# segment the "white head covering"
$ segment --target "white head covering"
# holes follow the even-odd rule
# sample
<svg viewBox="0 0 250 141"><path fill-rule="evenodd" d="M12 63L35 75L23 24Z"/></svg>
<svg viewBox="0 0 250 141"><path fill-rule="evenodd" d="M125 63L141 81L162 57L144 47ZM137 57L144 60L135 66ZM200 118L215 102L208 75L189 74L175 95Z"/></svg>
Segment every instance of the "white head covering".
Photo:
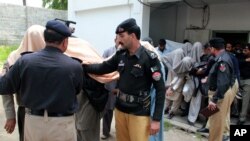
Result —
<svg viewBox="0 0 250 141"><path fill-rule="evenodd" d="M191 55L192 59L196 62L200 62L200 58L203 54L203 47L201 43L199 42L195 42L192 48Z"/></svg>
<svg viewBox="0 0 250 141"><path fill-rule="evenodd" d="M185 56L191 56L192 44L188 42L187 43L186 42L182 48Z"/></svg>

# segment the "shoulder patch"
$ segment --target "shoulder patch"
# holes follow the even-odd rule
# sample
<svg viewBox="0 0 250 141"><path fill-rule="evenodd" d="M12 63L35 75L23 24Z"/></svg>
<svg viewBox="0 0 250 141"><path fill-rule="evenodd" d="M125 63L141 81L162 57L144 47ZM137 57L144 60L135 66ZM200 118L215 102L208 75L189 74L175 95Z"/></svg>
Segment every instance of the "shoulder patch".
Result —
<svg viewBox="0 0 250 141"><path fill-rule="evenodd" d="M226 68L225 64L224 63L220 63L219 68L219 69L221 72L225 72Z"/></svg>
<svg viewBox="0 0 250 141"><path fill-rule="evenodd" d="M145 49L147 54L149 55L151 59L154 59L158 57L158 55L154 52L147 49Z"/></svg>
<svg viewBox="0 0 250 141"><path fill-rule="evenodd" d="M82 63L82 60L78 59L80 58L71 57L72 59L78 61L76 62Z"/></svg>
<svg viewBox="0 0 250 141"><path fill-rule="evenodd" d="M22 56L27 54L34 53L30 51L26 51L28 52L22 52L20 55Z"/></svg>

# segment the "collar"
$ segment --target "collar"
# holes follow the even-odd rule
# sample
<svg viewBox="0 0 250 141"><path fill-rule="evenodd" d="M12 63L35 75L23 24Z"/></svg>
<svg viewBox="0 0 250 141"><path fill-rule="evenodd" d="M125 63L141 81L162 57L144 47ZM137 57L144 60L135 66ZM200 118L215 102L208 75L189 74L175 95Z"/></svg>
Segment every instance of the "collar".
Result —
<svg viewBox="0 0 250 141"><path fill-rule="evenodd" d="M139 60L140 58L140 57L144 49L143 45L142 47L141 45L136 51L134 55L131 56L136 56ZM127 55L129 55L128 49L126 52Z"/></svg>
<svg viewBox="0 0 250 141"><path fill-rule="evenodd" d="M51 46L47 46L43 49L47 51L58 52L62 53L62 52L59 48Z"/></svg>
<svg viewBox="0 0 250 141"><path fill-rule="evenodd" d="M215 58L216 61L218 61L225 52L226 51L223 51L219 53Z"/></svg>

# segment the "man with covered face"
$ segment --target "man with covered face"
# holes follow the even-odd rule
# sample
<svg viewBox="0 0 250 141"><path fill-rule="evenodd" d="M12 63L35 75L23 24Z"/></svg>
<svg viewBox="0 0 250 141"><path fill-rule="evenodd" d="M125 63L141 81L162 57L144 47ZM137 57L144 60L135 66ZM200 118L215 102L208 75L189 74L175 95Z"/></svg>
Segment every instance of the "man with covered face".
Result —
<svg viewBox="0 0 250 141"><path fill-rule="evenodd" d="M119 24L116 30L117 38L123 49L116 52L114 56L108 60L100 64L85 65L86 72L97 74L103 74L111 72L118 70L120 75L118 83L119 93L118 91L116 102L115 116L116 126L116 133L117 141L145 141L149 139L149 135L155 135L159 130L160 126L160 122L162 115L164 103L165 86L163 81L160 62L157 56L154 52L148 50L140 44L140 29L135 20L136 19L130 18ZM152 83L156 89L156 102L155 111L151 120L150 117L150 93L149 93Z"/></svg>

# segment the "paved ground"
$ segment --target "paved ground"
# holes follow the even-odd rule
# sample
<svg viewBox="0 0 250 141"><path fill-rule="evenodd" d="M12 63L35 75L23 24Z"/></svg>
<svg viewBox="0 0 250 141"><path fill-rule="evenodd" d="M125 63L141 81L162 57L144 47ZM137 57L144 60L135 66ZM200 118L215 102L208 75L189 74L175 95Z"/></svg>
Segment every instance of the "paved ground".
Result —
<svg viewBox="0 0 250 141"><path fill-rule="evenodd" d="M191 126L187 126L184 120L184 119L176 117L172 120L169 120L165 119L166 123L167 121L168 130L164 132L165 137L165 141L184 141L207 141L207 139L203 137L199 134L193 133L191 132L193 131L189 130L193 128ZM4 129L5 117L2 104L2 98L0 98L0 141L18 141L18 133L17 126L12 134L7 134ZM115 123L113 121L112 125L111 136L112 134L112 137L105 141L115 141L115 126L114 128ZM168 123L176 124L178 126L173 126L169 124ZM198 123L197 126L200 126ZM182 130L183 129L185 130Z"/></svg>
<svg viewBox="0 0 250 141"><path fill-rule="evenodd" d="M175 116L173 119L169 120L165 118L164 120L165 124L165 127L166 131L164 132L165 140L166 141L207 141L208 134L204 134L196 133L196 130L202 126L202 125L199 120L194 126L187 125L187 117L185 117ZM0 98L0 141L18 141L18 135L17 126L15 130L12 134L7 134L4 129L5 117L2 104L2 98ZM111 134L112 136L107 140L105 141L116 141L115 136L115 125L114 120L112 124ZM235 118L231 118L231 124L235 124L237 120ZM249 124L250 126L250 121L246 121L248 122L245 124Z"/></svg>

